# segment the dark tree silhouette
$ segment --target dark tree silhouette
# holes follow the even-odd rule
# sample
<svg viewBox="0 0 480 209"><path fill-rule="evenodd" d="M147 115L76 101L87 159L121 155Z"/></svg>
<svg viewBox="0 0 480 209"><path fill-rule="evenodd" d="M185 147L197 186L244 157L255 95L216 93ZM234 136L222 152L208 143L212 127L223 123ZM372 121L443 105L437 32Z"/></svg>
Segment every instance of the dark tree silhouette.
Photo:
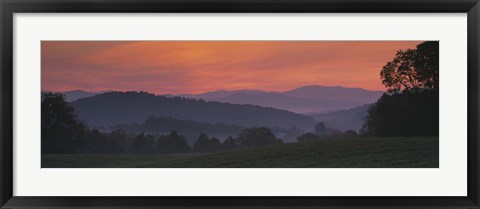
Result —
<svg viewBox="0 0 480 209"><path fill-rule="evenodd" d="M234 125L230 125L219 123L212 124L206 123L197 122L188 120L183 120L177 119L170 117L157 117L149 116L143 123L139 124L135 123L125 124L121 124L109 127L112 129L121 129L130 132L138 133L144 131L150 133L163 133L171 131L173 129L184 135L189 135L197 136L201 132L206 132L212 135L236 135L240 133L245 127Z"/></svg>
<svg viewBox="0 0 480 209"><path fill-rule="evenodd" d="M303 134L297 137L297 141L299 142L303 142L316 141L321 139L322 138L318 135L310 132Z"/></svg>
<svg viewBox="0 0 480 209"><path fill-rule="evenodd" d="M222 149L227 150L231 149L235 149L240 148L240 144L238 140L239 139L234 138L230 136L228 137L223 141L222 145Z"/></svg>
<svg viewBox="0 0 480 209"><path fill-rule="evenodd" d="M438 91L430 90L423 90L425 91L411 92L407 92L392 94L385 94L368 110L369 114L364 127L365 131L368 134L376 136L438 136L439 132L439 96Z"/></svg>
<svg viewBox="0 0 480 209"><path fill-rule="evenodd" d="M326 125L322 122L319 122L315 125L314 130L315 128L315 133L318 135L323 136L327 134L327 129Z"/></svg>
<svg viewBox="0 0 480 209"><path fill-rule="evenodd" d="M429 41L418 45L416 50L415 65L415 69L423 69L418 71L417 72L417 76L423 83L424 88L434 89L438 90L439 86L439 41Z"/></svg>
<svg viewBox="0 0 480 209"><path fill-rule="evenodd" d="M132 139L132 143L130 146L130 152L133 154L154 154L156 150L155 151L153 136L146 135L143 133L141 133Z"/></svg>
<svg viewBox="0 0 480 209"><path fill-rule="evenodd" d="M284 142L280 139L276 138L275 136L268 128L264 127L259 127L261 128L254 128L246 129L239 135L237 139L241 147L246 148L261 146L273 144L283 143Z"/></svg>
<svg viewBox="0 0 480 209"><path fill-rule="evenodd" d="M129 146L128 139L129 141L128 135L122 130L116 130L109 133L102 133L96 129L88 131L85 137L83 149L82 148L81 153L88 154L127 154L127 149Z"/></svg>
<svg viewBox="0 0 480 209"><path fill-rule="evenodd" d="M357 136L358 135L356 131L352 130L346 130L344 134L346 136Z"/></svg>
<svg viewBox="0 0 480 209"><path fill-rule="evenodd" d="M438 89L439 73L439 41L429 41L418 45L415 49L399 50L396 55L393 61L387 63L380 72L382 82L387 88L389 92L411 91L417 89Z"/></svg>
<svg viewBox="0 0 480 209"><path fill-rule="evenodd" d="M208 137L205 133L201 133L198 138L193 145L193 151L196 152L212 152L217 151L221 149L221 143L219 139L212 137L213 138L208 138Z"/></svg>
<svg viewBox="0 0 480 209"><path fill-rule="evenodd" d="M304 131L300 129L295 126L291 126L291 127L285 130L284 128L278 128L278 130L273 132L280 133L278 132L282 133L282 132L286 134L282 137L283 140L288 141L295 141L297 137L304 133Z"/></svg>
<svg viewBox="0 0 480 209"><path fill-rule="evenodd" d="M151 120L143 127L145 132L149 132L147 128L157 132L163 129L157 124L163 121L167 122L168 131L175 129L178 133L186 134L186 131L195 132L195 136L199 134L198 130L202 130L212 135L214 133L209 130L218 131L224 129L223 133L226 135L238 135L242 130L237 127L251 127L255 125L264 126L290 127L294 125L302 129L310 129L314 126L315 122L311 117L283 110L267 107L263 107L255 105L245 105L224 103L212 101L201 101L196 99L192 99L175 97L159 96L143 92L110 92L80 99L72 102L75 112L82 121L86 121L90 127L103 126L108 127L123 123L126 124L135 123L139 124L144 122L150 116L163 117ZM180 129L175 127L178 123Z"/></svg>
<svg viewBox="0 0 480 209"><path fill-rule="evenodd" d="M82 149L83 137L85 136L87 129L81 122L77 121L76 116L74 113L74 109L65 101L65 98L63 94L47 92L49 93L42 93L41 100L41 136L42 154L52 154L75 153Z"/></svg>
<svg viewBox="0 0 480 209"><path fill-rule="evenodd" d="M381 71L382 82L387 87L388 91L373 105L369 108L368 113L362 132L367 135L384 136L439 136L439 130L439 65L438 61L439 49L439 42L425 42L412 49L403 51L399 50L393 61L388 63Z"/></svg>
<svg viewBox="0 0 480 209"><path fill-rule="evenodd" d="M107 137L106 135L99 132L99 131L95 129L89 132L88 132L85 138L85 143L82 150L81 149L81 153L90 154L106 154L109 146L107 143Z"/></svg>
<svg viewBox="0 0 480 209"><path fill-rule="evenodd" d="M157 147L157 153L161 154L182 153L189 152L190 148L187 143L185 138L177 133L175 130L171 131L170 135L163 135L159 137Z"/></svg>
<svg viewBox="0 0 480 209"><path fill-rule="evenodd" d="M106 145L107 143L107 153L112 154L123 154L127 153L130 145L129 140L128 134L123 130L115 130L108 134Z"/></svg>

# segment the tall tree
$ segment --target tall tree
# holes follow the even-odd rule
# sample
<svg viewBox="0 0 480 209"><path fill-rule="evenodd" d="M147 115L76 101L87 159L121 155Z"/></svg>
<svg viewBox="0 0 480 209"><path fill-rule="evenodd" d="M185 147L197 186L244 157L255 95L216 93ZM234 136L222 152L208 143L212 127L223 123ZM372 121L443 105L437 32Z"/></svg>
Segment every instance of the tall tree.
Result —
<svg viewBox="0 0 480 209"><path fill-rule="evenodd" d="M319 122L316 124L315 125L314 130L315 128L315 133L320 136L323 136L327 134L327 130L326 126L323 122Z"/></svg>
<svg viewBox="0 0 480 209"><path fill-rule="evenodd" d="M208 137L205 133L201 133L198 138L193 145L193 151L198 152L210 152L217 151L221 149L221 143L219 139L212 137L213 138L208 138Z"/></svg>
<svg viewBox="0 0 480 209"><path fill-rule="evenodd" d="M387 87L388 91L373 105L369 108L368 113L362 132L366 134L380 136L438 136L439 132L439 51L439 43L434 41L421 43L414 49L403 50L398 51L393 61L387 63L380 72L383 84Z"/></svg>
<svg viewBox="0 0 480 209"><path fill-rule="evenodd" d="M119 129L113 131L108 135L107 142L107 153L112 154L124 154L130 152L129 148L131 144L129 143L129 139L128 134L123 130Z"/></svg>
<svg viewBox="0 0 480 209"><path fill-rule="evenodd" d="M66 102L63 94L48 92L46 93L42 93L41 100L41 136L42 154L52 154L73 153L77 153L82 147L83 138L87 131L86 127L76 119L76 115L74 113L74 109Z"/></svg>
<svg viewBox="0 0 480 209"><path fill-rule="evenodd" d="M237 139L241 147L247 148L261 146L273 144L283 143L284 142L280 139L276 138L275 136L268 128L264 127L259 127L261 128L254 128L246 129L239 135Z"/></svg>
<svg viewBox="0 0 480 209"><path fill-rule="evenodd" d="M437 91L431 90L424 90L426 91L412 92L406 92L394 94L385 94L380 98L378 102L371 106L368 111L369 115L367 117L363 132L376 136L438 136L439 132L439 95Z"/></svg>
<svg viewBox="0 0 480 209"><path fill-rule="evenodd" d="M231 149L235 149L240 148L240 144L238 140L237 139L230 136L228 137L223 141L222 145L222 149L227 150Z"/></svg>
<svg viewBox="0 0 480 209"><path fill-rule="evenodd" d="M418 45L416 49L398 50L394 59L386 64L381 71L380 74L382 82L387 88L390 93L405 91L412 91L420 89L438 89L438 80L439 67L438 63L439 57L439 41L429 41Z"/></svg>
<svg viewBox="0 0 480 209"><path fill-rule="evenodd" d="M304 142L320 140L322 138L319 135L309 132L306 133L301 135L296 138L298 142Z"/></svg>
<svg viewBox="0 0 480 209"><path fill-rule="evenodd" d="M155 153L153 137L148 135L143 134L145 133L140 133L132 139L132 142L130 146L130 152L133 154L153 154Z"/></svg>
<svg viewBox="0 0 480 209"><path fill-rule="evenodd" d="M88 132L84 142L85 144L82 149L80 153L89 154L106 154L108 151L107 136L96 129L93 130Z"/></svg>
<svg viewBox="0 0 480 209"><path fill-rule="evenodd" d="M178 153L182 153L189 152L190 148L187 143L185 138L177 133L177 132L173 129L169 135L163 135L159 137L157 145L157 153L162 154Z"/></svg>
<svg viewBox="0 0 480 209"><path fill-rule="evenodd" d="M415 66L416 69L423 69L417 71L418 75L417 75L423 83L424 87L432 89L438 90L439 86L439 41L429 41L418 45L416 49Z"/></svg>

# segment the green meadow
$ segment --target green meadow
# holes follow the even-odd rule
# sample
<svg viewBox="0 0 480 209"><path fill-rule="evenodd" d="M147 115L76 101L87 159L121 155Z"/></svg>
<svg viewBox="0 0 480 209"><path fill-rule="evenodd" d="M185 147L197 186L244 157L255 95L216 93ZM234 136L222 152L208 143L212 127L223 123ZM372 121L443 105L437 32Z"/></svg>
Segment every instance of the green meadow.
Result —
<svg viewBox="0 0 480 209"><path fill-rule="evenodd" d="M439 142L438 137L392 137L388 138L374 137L353 137L355 138L328 139L310 142L279 144L249 149L244 149L212 153L199 153L168 155L63 155L42 155L42 168L435 168L439 167Z"/></svg>

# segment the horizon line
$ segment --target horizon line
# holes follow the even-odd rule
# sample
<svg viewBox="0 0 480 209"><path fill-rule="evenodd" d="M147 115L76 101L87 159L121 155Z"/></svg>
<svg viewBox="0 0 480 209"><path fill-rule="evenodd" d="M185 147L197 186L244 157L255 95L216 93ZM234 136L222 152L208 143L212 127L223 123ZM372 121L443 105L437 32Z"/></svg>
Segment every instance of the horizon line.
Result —
<svg viewBox="0 0 480 209"><path fill-rule="evenodd" d="M273 91L258 89L232 89L234 90L220 89L215 90L196 93L158 93L149 91L141 90L127 90L113 89L91 90L81 89L59 90L43 90L42 88L41 92L62 92L81 91L90 93L109 92L145 92L157 95L186 95L184 94L196 95L215 92L222 91L259 91L269 93L282 93L302 88L309 87L319 87L334 88L357 89L374 92L384 92L387 90L374 90L358 87L350 87L337 85L335 86L328 86L313 84L311 85L306 85L291 89L282 91Z"/></svg>

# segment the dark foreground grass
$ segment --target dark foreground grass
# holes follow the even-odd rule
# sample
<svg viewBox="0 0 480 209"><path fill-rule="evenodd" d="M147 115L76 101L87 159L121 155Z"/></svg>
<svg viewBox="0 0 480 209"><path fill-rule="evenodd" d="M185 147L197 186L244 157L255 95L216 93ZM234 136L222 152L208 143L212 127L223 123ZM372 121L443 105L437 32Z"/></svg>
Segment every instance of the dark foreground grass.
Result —
<svg viewBox="0 0 480 209"><path fill-rule="evenodd" d="M312 142L281 144L249 149L213 153L199 154L155 155L42 155L42 168L172 168L299 168L353 168L357 167L368 168L431 168L439 167L439 142L438 137L397 137L387 138L373 137L371 138L354 138L330 139Z"/></svg>

